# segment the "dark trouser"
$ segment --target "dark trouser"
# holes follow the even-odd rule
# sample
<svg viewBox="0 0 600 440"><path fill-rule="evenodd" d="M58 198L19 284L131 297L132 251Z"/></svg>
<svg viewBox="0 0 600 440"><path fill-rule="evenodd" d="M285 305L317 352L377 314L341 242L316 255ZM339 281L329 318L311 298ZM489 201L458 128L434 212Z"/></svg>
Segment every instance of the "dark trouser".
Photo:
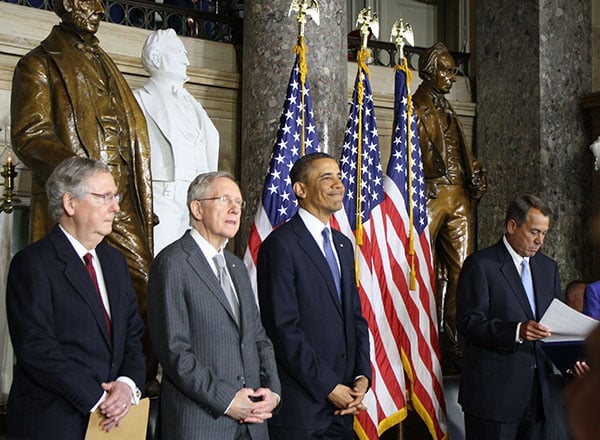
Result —
<svg viewBox="0 0 600 440"><path fill-rule="evenodd" d="M353 421L353 416L335 416L329 426L321 430L315 430L293 429L269 426L269 432L270 440L352 440L354 437L352 425Z"/></svg>
<svg viewBox="0 0 600 440"><path fill-rule="evenodd" d="M503 423L478 417L471 414L465 413L465 424L466 440L545 440L545 423L538 374L537 369L534 378L531 393L530 400L523 416L518 420L512 423Z"/></svg>

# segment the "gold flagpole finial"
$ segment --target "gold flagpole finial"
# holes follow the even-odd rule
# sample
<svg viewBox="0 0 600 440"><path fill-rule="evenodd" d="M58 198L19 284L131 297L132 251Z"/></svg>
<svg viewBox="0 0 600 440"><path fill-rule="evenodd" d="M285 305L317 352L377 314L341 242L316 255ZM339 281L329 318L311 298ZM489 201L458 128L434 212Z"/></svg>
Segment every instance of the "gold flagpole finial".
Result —
<svg viewBox="0 0 600 440"><path fill-rule="evenodd" d="M402 64L402 60L404 59L404 55L403 48L407 44L414 47L414 34L411 25L407 23L405 25L402 18L394 23L392 27L390 41L396 45L398 51L399 57L398 64Z"/></svg>
<svg viewBox="0 0 600 440"><path fill-rule="evenodd" d="M299 13L297 18L299 29L298 34L299 38L304 36L304 30L309 16L315 22L318 27L319 23L319 8L318 4L316 0L292 0L288 14L289 17L293 12Z"/></svg>
<svg viewBox="0 0 600 440"><path fill-rule="evenodd" d="M363 8L359 13L357 18L356 27L360 27L360 32L362 39L362 48L365 49L367 48L367 44L369 32L369 27L375 38L379 38L379 20L377 14L372 12L370 7L367 8Z"/></svg>

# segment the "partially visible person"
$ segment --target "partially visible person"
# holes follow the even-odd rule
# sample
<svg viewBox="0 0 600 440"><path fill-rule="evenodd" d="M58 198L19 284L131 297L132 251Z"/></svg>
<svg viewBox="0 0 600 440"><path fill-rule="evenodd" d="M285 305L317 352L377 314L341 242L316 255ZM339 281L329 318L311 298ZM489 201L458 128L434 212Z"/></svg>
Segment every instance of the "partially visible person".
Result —
<svg viewBox="0 0 600 440"><path fill-rule="evenodd" d="M20 59L15 69L12 84L11 110L12 140L15 152L32 173L30 224L31 241L35 241L46 235L54 226L47 212L48 202L44 188L44 184L56 166L67 158L77 156L100 160L108 165L121 197L120 209L115 218L112 231L105 240L125 255L137 294L141 315L145 318L146 300L146 287L152 252L153 217L150 166L150 148L145 119L124 77L108 54L101 48L95 35L105 11L102 0L63 0L52 2L55 12L61 19L42 43ZM149 376L153 379L155 366L149 339L144 339L145 350L149 363Z"/></svg>
<svg viewBox="0 0 600 440"><path fill-rule="evenodd" d="M498 243L486 249L474 253L466 259L460 274L457 291L458 326L463 354L463 362L459 390L459 401L465 415L466 440L520 439L545 440L549 434L546 430L551 404L549 378L553 367L541 348L539 340L550 335L551 330L538 322L554 298L562 299L559 272L556 262L540 252L550 225L550 209L543 201L533 195L524 195L512 202L507 209L505 220L506 233Z"/></svg>
<svg viewBox="0 0 600 440"><path fill-rule="evenodd" d="M365 408L362 401L371 381L371 373L367 322L363 317L355 279L353 247L349 239L330 226L330 216L342 207L344 189L338 164L332 157L324 153L312 153L299 158L290 170L290 179L300 207L298 214L272 232L261 245L258 257L258 293L262 319L268 334L273 341L282 388L283 405L268 424L271 439L279 440L312 439L353 439L353 416Z"/></svg>
<svg viewBox="0 0 600 440"><path fill-rule="evenodd" d="M430 219L429 228L438 283L436 300L440 325L440 343L442 354L442 365L445 374L456 374L460 372L461 356L456 326L456 288L460 271L465 259L473 250L473 208L487 190L487 171L483 163L476 159L463 130L459 117L446 98L456 80L456 66L453 58L444 44L438 42L427 50L419 59L419 76L424 80L412 96L418 123L418 131L427 195L427 208Z"/></svg>
<svg viewBox="0 0 600 440"><path fill-rule="evenodd" d="M600 320L600 281L595 281L586 285L583 304L583 313L595 319Z"/></svg>
<svg viewBox="0 0 600 440"><path fill-rule="evenodd" d="M171 440L194 439L211 440L268 439L266 420L270 418L280 399L280 387L272 345L263 328L247 272L242 261L224 249L225 245L238 231L244 202L239 187L228 172L212 172L199 175L191 184L188 193L188 204L193 228L158 254L151 268L148 296L150 330L158 358L164 370L160 395L162 438Z"/></svg>
<svg viewBox="0 0 600 440"><path fill-rule="evenodd" d="M11 262L7 286L7 310L10 333L16 356L14 376L7 407L7 433L9 439L35 439L80 440L84 437L90 413L98 408L104 416L101 428L110 432L127 414L132 404L138 403L145 376L145 361L140 340L143 329L132 282L124 256L102 240L111 233L113 222L119 211L119 195L109 167L101 162L78 157L66 160L56 167L46 183L50 218L56 224L48 235L17 253Z"/></svg>
<svg viewBox="0 0 600 440"><path fill-rule="evenodd" d="M186 50L182 42L172 29L161 29L153 32L148 36L142 50L142 63L145 70L150 74L150 78L146 84L133 92L147 119L151 150L152 183L154 210L159 222L154 229L154 255L181 236L190 227L187 203L187 190L192 180L199 174L217 170L219 150L219 133L202 106L183 86L188 79L187 68L189 64Z"/></svg>
<svg viewBox="0 0 600 440"><path fill-rule="evenodd" d="M586 347L591 368L588 368L580 379L572 381L566 391L565 395L570 431L572 440L596 440L600 438L600 425L598 422L598 397L600 393L600 327L597 327L586 340Z"/></svg>
<svg viewBox="0 0 600 440"><path fill-rule="evenodd" d="M586 288L587 284L581 280L574 280L568 284L565 290L565 303L572 308L578 312L583 313L584 307L584 301Z"/></svg>

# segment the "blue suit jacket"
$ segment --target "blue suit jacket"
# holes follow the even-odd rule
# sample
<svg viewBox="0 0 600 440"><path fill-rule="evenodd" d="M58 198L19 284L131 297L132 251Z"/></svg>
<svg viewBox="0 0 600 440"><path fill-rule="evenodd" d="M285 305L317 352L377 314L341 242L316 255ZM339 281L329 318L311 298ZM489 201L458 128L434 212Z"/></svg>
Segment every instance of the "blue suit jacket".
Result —
<svg viewBox="0 0 600 440"><path fill-rule="evenodd" d="M463 362L459 393L459 402L465 412L479 417L504 423L516 422L522 416L529 401L534 375L534 366L537 365L545 411L547 416L549 393L547 379L550 366L538 342L516 343L516 329L518 323L530 320L539 320L555 297L561 299L562 295L558 267L554 261L539 252L530 259L530 263L536 299L537 317L533 313L512 258L501 239L496 245L475 253L466 259L460 274L457 291L457 328L461 336L461 346L463 353Z"/></svg>
<svg viewBox="0 0 600 440"><path fill-rule="evenodd" d="M112 341L109 340L100 300L83 263L60 228L55 227L46 237L20 251L11 261L7 286L7 309L9 329L16 356L15 374L8 401L8 438L82 440L88 420L89 411L102 395L101 383L115 380L118 376L128 376L143 390L145 372L145 362L140 341L144 326L138 312L138 305L126 262L122 254L110 246L101 243L96 249L106 284L111 311Z"/></svg>
<svg viewBox="0 0 600 440"><path fill-rule="evenodd" d="M341 267L342 285L342 304L338 299L332 275L323 254L298 214L272 232L261 245L258 257L258 289L262 320L265 328L274 345L279 374L282 385L282 406L269 422L271 426L317 430L329 425L335 409L327 400L327 396L339 383L351 386L357 376L363 375L371 379L368 332L367 324L361 313L361 307L355 281L353 249L350 240L338 231L332 230L332 237Z"/></svg>
<svg viewBox="0 0 600 440"><path fill-rule="evenodd" d="M600 281L595 281L587 285L585 289L583 313L595 319L600 319Z"/></svg>

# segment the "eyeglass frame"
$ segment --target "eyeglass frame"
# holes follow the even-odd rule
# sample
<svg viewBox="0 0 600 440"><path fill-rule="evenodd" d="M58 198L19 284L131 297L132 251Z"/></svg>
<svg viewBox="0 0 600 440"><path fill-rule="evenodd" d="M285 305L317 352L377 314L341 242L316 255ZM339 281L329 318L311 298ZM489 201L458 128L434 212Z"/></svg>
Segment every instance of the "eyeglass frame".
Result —
<svg viewBox="0 0 600 440"><path fill-rule="evenodd" d="M94 196L100 200L101 204L106 205L107 205L111 204L113 200L116 200L117 204L119 204L121 200L121 194L118 193L114 194L110 193L106 193L102 194L88 191L87 194L93 195Z"/></svg>
<svg viewBox="0 0 600 440"><path fill-rule="evenodd" d="M200 202L207 201L211 201L216 200L221 204L225 204L225 202L227 202L232 203L238 207L242 210L245 209L245 208L247 204L245 200L234 200L232 196L226 195L222 195L214 197L198 199L195 200Z"/></svg>

